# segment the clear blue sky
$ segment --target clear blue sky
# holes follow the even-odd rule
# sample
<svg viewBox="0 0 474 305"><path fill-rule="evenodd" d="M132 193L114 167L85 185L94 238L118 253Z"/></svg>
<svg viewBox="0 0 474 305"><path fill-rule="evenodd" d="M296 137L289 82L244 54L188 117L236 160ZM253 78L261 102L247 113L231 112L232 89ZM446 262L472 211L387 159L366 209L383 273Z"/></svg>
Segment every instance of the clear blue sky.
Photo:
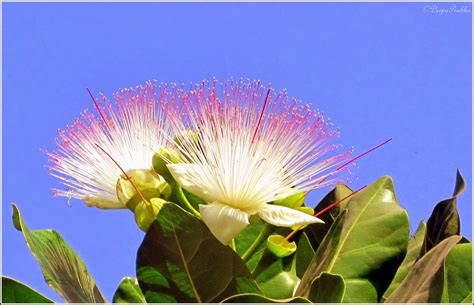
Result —
<svg viewBox="0 0 474 305"><path fill-rule="evenodd" d="M412 229L422 219L426 220L437 202L451 195L454 186L456 169L460 167L470 188L458 199L463 233L471 238L471 184L471 13L438 14L426 12L424 3L400 4L159 4L61 4L3 3L3 91L3 273L25 282L55 300L60 300L44 283L39 266L29 252L21 235L11 224L11 202L17 202L30 229L53 228L80 254L109 301L122 276L134 276L135 254L143 236L136 226L129 210L105 211L87 208L82 202L51 198L50 188L58 186L58 182L46 172L47 159L39 149L53 149L57 129L66 127L84 108L92 108L85 87L111 95L116 89L142 83L150 79L182 83L214 77L258 78L278 88L287 88L290 95L314 103L342 129L341 142L361 152L387 138L393 137L391 144L362 159L356 172L359 177L351 186L357 188L387 174L393 177L399 202L409 212ZM316 203L327 190L313 193L310 199ZM437 4L446 9L449 4Z"/></svg>

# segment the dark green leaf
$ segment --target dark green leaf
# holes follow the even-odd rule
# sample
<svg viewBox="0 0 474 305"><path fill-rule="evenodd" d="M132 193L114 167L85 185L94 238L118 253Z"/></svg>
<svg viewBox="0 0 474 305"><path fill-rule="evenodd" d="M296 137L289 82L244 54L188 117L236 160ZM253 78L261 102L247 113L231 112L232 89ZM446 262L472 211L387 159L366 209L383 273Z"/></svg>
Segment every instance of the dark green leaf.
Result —
<svg viewBox="0 0 474 305"><path fill-rule="evenodd" d="M273 299L265 297L261 295L256 294L246 293L247 294L243 294L235 295L223 300L222 303L312 303L309 300L301 297L297 297L284 299Z"/></svg>
<svg viewBox="0 0 474 305"><path fill-rule="evenodd" d="M256 268L253 273L253 275L262 291L265 296L270 298L281 299L292 297L295 288L299 280L296 274L296 269L294 255L288 257L280 258L277 257L267 249L265 249L260 259Z"/></svg>
<svg viewBox="0 0 474 305"><path fill-rule="evenodd" d="M176 205L171 203L165 203L162 207L146 235L138 251L137 260L137 275L140 287L147 301L151 303L156 302L216 302L233 295L247 292L256 293L260 292L249 271L239 256L229 247L223 245L215 238L202 221L192 215Z"/></svg>
<svg viewBox="0 0 474 305"><path fill-rule="evenodd" d="M444 239L451 236L460 234L460 219L457 207L457 196L463 192L465 188L465 182L459 170L457 172L455 188L452 197L442 201L436 205L430 217L427 222L427 228L425 237L419 258L423 256L427 252Z"/></svg>
<svg viewBox="0 0 474 305"><path fill-rule="evenodd" d="M422 220L418 227L414 236L409 241L407 249L407 253L404 259L398 269L389 287L385 292L382 298L382 302L397 288L406 276L412 267L416 260L419 255L425 234L426 230L426 225Z"/></svg>
<svg viewBox="0 0 474 305"><path fill-rule="evenodd" d="M443 290L444 271L443 268L444 261L451 249L461 240L461 236L452 236L442 241L427 253L413 265L406 277L398 287L386 300L387 303L440 303Z"/></svg>
<svg viewBox="0 0 474 305"><path fill-rule="evenodd" d="M304 273L307 269L315 252L312 247L310 242L306 234L304 233L303 233L300 238L295 256L296 264L296 273L299 278L303 277Z"/></svg>
<svg viewBox="0 0 474 305"><path fill-rule="evenodd" d="M346 285L346 291L344 302L353 299L351 292L356 290L350 286L357 285L365 279L377 290L377 299L362 300L370 303L377 300L388 286L391 279L405 254L409 236L409 225L406 211L399 206L395 197L392 180L388 177L382 177L361 192L352 196L347 205L347 210L341 212L317 250L309 267L303 277L295 295L305 297L309 295L312 280L317 277L323 272L338 274L344 277Z"/></svg>
<svg viewBox="0 0 474 305"><path fill-rule="evenodd" d="M53 301L47 298L35 290L24 284L18 281L8 277L2 276L2 302L5 303L54 303Z"/></svg>
<svg viewBox="0 0 474 305"><path fill-rule="evenodd" d="M472 303L472 243L466 243L462 244L459 244L453 247L446 258L444 266L445 277L442 302L451 303Z"/></svg>
<svg viewBox="0 0 474 305"><path fill-rule="evenodd" d="M346 289L344 297L343 303L377 303L378 297L378 293L373 283L366 279L350 279L346 280L345 279Z"/></svg>
<svg viewBox="0 0 474 305"><path fill-rule="evenodd" d="M138 284L138 280L133 277L124 277L121 281L113 297L113 303L146 303L145 297L144 297Z"/></svg>
<svg viewBox="0 0 474 305"><path fill-rule="evenodd" d="M323 272L319 277L314 280L311 286L309 297L310 300L315 303L341 303L343 299L345 291L345 285L343 277L339 275Z"/></svg>
<svg viewBox="0 0 474 305"><path fill-rule="evenodd" d="M329 230L335 219L339 214L339 212L345 208L350 199L349 197L341 202L318 217L324 221L324 224L318 223L309 225L304 231L307 235L314 249L318 249L317 248ZM342 184L338 184L335 188L328 193L318 204L314 209L315 213L316 214L326 208L330 205L350 195L353 191L347 186Z"/></svg>
<svg viewBox="0 0 474 305"><path fill-rule="evenodd" d="M46 281L50 287L68 302L77 303L105 303L106 301L101 292L100 292L82 260L76 252L71 248L67 244L57 232L53 230L36 230L30 231L25 224L17 207L13 203L13 221L16 228L22 231L27 244L30 250L39 263Z"/></svg>

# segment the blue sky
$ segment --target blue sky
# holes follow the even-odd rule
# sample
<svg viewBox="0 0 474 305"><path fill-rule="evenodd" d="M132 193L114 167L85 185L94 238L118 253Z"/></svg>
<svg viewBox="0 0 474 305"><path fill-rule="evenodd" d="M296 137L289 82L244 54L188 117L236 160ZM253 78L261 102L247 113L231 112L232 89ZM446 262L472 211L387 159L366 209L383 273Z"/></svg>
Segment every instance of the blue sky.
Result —
<svg viewBox="0 0 474 305"><path fill-rule="evenodd" d="M106 211L88 208L79 201L52 198L50 189L59 185L46 171L47 158L39 149L53 149L57 130L72 122L84 108L93 109L85 87L110 95L119 88L137 85L151 79L167 82L186 83L214 77L224 80L229 77L257 78L279 89L287 88L290 95L312 103L326 113L342 130L340 142L360 153L387 138L394 138L390 144L360 160L356 173L359 178L350 185L355 189L385 175L393 176L399 202L409 213L413 229L421 219L427 219L436 203L452 194L457 167L464 174L469 187L458 200L463 233L471 238L472 173L471 152L471 13L436 14L426 9L426 3L384 3L360 4L338 3L272 4L172 4L168 3L120 4L65 3L57 4L3 3L3 233L3 274L17 278L56 300L61 299L45 285L39 267L27 248L21 235L11 224L11 202L16 201L30 229L53 228L80 254L106 297L110 300L121 277L134 276L135 253L143 237L128 210ZM316 204L327 190L313 192L309 199ZM441 8L449 8L449 4L437 4ZM472 4L456 4L470 9Z"/></svg>

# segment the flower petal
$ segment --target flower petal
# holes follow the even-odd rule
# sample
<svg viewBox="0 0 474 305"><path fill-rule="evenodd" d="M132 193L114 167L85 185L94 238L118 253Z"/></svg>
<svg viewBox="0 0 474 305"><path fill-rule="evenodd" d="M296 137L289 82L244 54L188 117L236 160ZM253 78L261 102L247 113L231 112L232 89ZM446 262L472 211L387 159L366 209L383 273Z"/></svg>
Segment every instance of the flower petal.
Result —
<svg viewBox="0 0 474 305"><path fill-rule="evenodd" d="M296 210L287 207L269 204L265 204L257 212L260 217L265 221L271 224L282 227L289 227L303 225L313 223L325 223L321 219Z"/></svg>
<svg viewBox="0 0 474 305"><path fill-rule="evenodd" d="M228 245L231 240L243 229L249 224L249 214L242 211L220 203L216 202L208 205L199 205L199 209L204 222L212 233L219 241L225 245Z"/></svg>
<svg viewBox="0 0 474 305"><path fill-rule="evenodd" d="M207 179L203 173L202 166L195 164L185 164L181 163L179 164L168 164L167 166L173 177L185 190L201 198L207 202L212 202L216 200L209 192L206 188L201 187L198 183Z"/></svg>

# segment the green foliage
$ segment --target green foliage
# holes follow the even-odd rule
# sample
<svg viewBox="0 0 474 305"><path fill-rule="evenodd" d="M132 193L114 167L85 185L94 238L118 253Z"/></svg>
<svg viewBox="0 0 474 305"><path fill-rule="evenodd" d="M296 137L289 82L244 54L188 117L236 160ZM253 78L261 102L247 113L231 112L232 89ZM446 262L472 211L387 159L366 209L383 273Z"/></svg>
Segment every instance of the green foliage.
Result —
<svg viewBox="0 0 474 305"><path fill-rule="evenodd" d="M452 248L461 240L461 236L452 236L442 241L427 253L419 260L414 264L410 271L395 291L387 298L386 302L391 303L436 303L441 301L443 289L444 270L443 269L444 261Z"/></svg>
<svg viewBox="0 0 474 305"><path fill-rule="evenodd" d="M168 200L153 200L154 207L151 219L144 207L134 206L138 222L149 228L137 254L137 278L127 277L122 279L113 297L113 303L180 302L267 303L339 303L343 302L364 303L388 302L393 303L427 302L472 303L472 243L460 235L459 217L456 200L465 187L465 182L458 170L453 196L437 204L426 225L421 221L414 235L410 238L407 212L398 205L391 177L382 177L355 195L346 185L338 185L325 196L313 211L317 214L337 202L341 202L319 216L326 224L312 224L288 236L293 228L278 228L255 218L234 240L235 249L221 244L210 232L199 216L197 205L203 203L201 199L184 192L177 183L172 185L173 193ZM81 260L55 231L47 230L28 231L15 205L13 206L13 220L15 227L23 233L28 246L40 264L48 284L68 302L106 302ZM3 301L20 302L53 302L32 289L14 280L3 277ZM292 205L288 200L282 205Z"/></svg>
<svg viewBox="0 0 474 305"><path fill-rule="evenodd" d="M346 289L344 280L342 276L336 274L332 274L324 272L322 274L313 280L310 290L309 297L310 300L315 303L341 303L343 299Z"/></svg>
<svg viewBox="0 0 474 305"><path fill-rule="evenodd" d="M420 257L422 256L440 242L446 238L451 236L460 234L460 220L457 208L457 196L463 192L465 188L465 181L458 169L456 177L456 182L453 194L451 198L442 201L436 205L427 223L427 230L422 248L420 253Z"/></svg>
<svg viewBox="0 0 474 305"><path fill-rule="evenodd" d="M444 263L444 285L443 289L442 302L453 303L472 303L472 243L462 243L454 246L448 254Z"/></svg>
<svg viewBox="0 0 474 305"><path fill-rule="evenodd" d="M2 302L5 303L54 303L54 302L33 289L26 285L22 283L11 278L2 276Z"/></svg>
<svg viewBox="0 0 474 305"><path fill-rule="evenodd" d="M418 257L420 253L423 241L426 231L426 225L422 220L418 227L414 236L409 241L407 249L407 253L404 259L398 269L389 287L385 292L382 298L383 301L397 288L410 270Z"/></svg>
<svg viewBox="0 0 474 305"><path fill-rule="evenodd" d="M121 281L113 297L113 303L146 303L145 297L143 295L138 283L137 279L133 277L124 277Z"/></svg>
<svg viewBox="0 0 474 305"><path fill-rule="evenodd" d="M324 272L328 272L338 274L344 277L347 291L352 293L345 293L344 302L354 302L353 296L359 298L362 294L375 289L377 294L371 294L371 299L359 300L366 302L377 302L379 294L388 286L387 279L392 277L399 263L399 258L405 254L409 236L409 227L407 214L398 204L395 197L392 180L388 177L383 177L359 193L353 196L347 204L347 210L343 210L336 219L317 250L309 267L305 273L297 290L296 295L308 297L313 279L319 276Z"/></svg>
<svg viewBox="0 0 474 305"><path fill-rule="evenodd" d="M217 302L232 295L249 292L258 294L259 290L249 271L239 256L230 248L223 245L214 237L201 220L200 220L173 203L165 203L147 233L138 251L137 258L137 273L139 284L148 302Z"/></svg>
<svg viewBox="0 0 474 305"><path fill-rule="evenodd" d="M269 298L258 294L246 293L232 296L223 300L222 303L313 303L309 300L301 297L296 297L284 299L275 299Z"/></svg>
<svg viewBox="0 0 474 305"><path fill-rule="evenodd" d="M103 303L107 302L97 287L94 280L91 276L82 260L76 252L71 248L67 244L57 232L52 230L29 230L23 220L17 207L13 203L13 221L15 228L22 231L27 244L30 250L39 263L46 281L50 287L68 302L77 303Z"/></svg>

